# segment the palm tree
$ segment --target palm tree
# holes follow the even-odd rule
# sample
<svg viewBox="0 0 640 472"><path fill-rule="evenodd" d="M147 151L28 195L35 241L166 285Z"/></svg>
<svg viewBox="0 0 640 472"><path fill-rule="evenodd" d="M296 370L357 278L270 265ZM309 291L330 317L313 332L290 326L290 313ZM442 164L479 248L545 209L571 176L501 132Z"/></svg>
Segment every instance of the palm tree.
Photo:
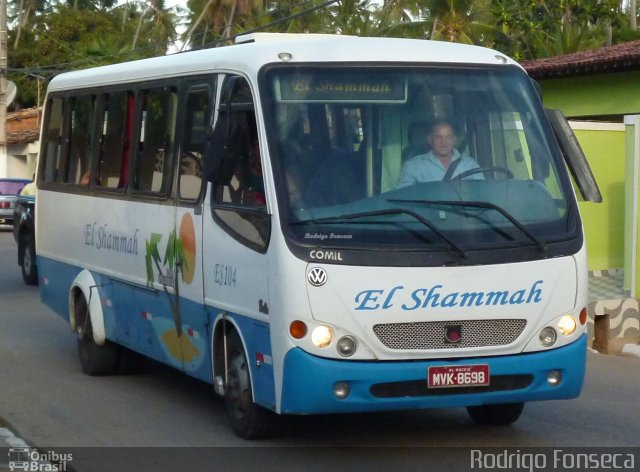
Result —
<svg viewBox="0 0 640 472"><path fill-rule="evenodd" d="M471 44L481 44L491 46L495 40L499 38L504 39L504 33L496 26L490 24L491 20L489 7L487 1L480 0L429 0L427 4L431 20L431 30L430 39Z"/></svg>
<svg viewBox="0 0 640 472"><path fill-rule="evenodd" d="M14 44L14 49L18 48L22 33L23 30L38 12L41 12L47 9L48 5L46 0L21 0L17 9L17 20Z"/></svg>
<svg viewBox="0 0 640 472"><path fill-rule="evenodd" d="M184 37L185 42L189 42L193 45L199 43L203 44L209 40L215 40L228 38L233 34L247 29L247 25L252 24L252 18L261 15L265 7L263 0L188 0L188 6L192 13L190 19L189 27Z"/></svg>
<svg viewBox="0 0 640 472"><path fill-rule="evenodd" d="M177 38L175 26L177 22L177 17L173 8L166 8L166 4L165 0L150 0L147 6L141 10L132 43L131 50L135 50L137 42L144 23L145 29L145 35L147 39L147 45L155 49L161 54L165 52L167 47L170 42L174 42Z"/></svg>

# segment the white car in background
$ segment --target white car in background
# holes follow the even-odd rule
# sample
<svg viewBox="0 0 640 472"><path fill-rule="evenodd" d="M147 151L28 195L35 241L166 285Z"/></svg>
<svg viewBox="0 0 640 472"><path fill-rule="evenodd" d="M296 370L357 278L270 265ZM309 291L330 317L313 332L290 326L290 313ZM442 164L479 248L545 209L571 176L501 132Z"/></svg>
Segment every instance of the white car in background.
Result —
<svg viewBox="0 0 640 472"><path fill-rule="evenodd" d="M0 226L8 225L12 226L13 224L15 200L20 193L24 186L32 181L28 179L10 178L0 178Z"/></svg>

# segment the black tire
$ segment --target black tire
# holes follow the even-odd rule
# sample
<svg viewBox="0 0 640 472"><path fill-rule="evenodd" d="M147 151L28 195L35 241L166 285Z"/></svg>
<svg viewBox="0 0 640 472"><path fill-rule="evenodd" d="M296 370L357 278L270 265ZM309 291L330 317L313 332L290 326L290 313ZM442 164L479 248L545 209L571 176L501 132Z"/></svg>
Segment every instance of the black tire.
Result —
<svg viewBox="0 0 640 472"><path fill-rule="evenodd" d="M77 301L75 309L76 321L76 331L78 335L78 350L82 371L86 374L92 376L97 376L113 374L117 371L119 354L119 350L116 345L108 341L103 345L96 344L93 338L92 326L88 307L85 298L81 295Z"/></svg>
<svg viewBox="0 0 640 472"><path fill-rule="evenodd" d="M519 419L524 407L524 403L512 403L508 404L502 404L475 406L466 407L470 416L476 423L484 425L510 425Z"/></svg>
<svg viewBox="0 0 640 472"><path fill-rule="evenodd" d="M22 238L22 250L23 252L21 260L21 271L24 282L28 285L38 285L38 276L36 262L35 242L31 236L27 235Z"/></svg>
<svg viewBox="0 0 640 472"><path fill-rule="evenodd" d="M253 400L248 361L241 341L239 336L234 330L227 335L227 367L228 381L225 387L225 403L227 414L230 420L232 428L236 435L244 439L254 439L266 436L270 431L274 418L272 414L263 408L255 404Z"/></svg>
<svg viewBox="0 0 640 472"><path fill-rule="evenodd" d="M127 348L119 346L117 373L119 374L128 375L141 373L144 369L145 365L145 357L138 353Z"/></svg>

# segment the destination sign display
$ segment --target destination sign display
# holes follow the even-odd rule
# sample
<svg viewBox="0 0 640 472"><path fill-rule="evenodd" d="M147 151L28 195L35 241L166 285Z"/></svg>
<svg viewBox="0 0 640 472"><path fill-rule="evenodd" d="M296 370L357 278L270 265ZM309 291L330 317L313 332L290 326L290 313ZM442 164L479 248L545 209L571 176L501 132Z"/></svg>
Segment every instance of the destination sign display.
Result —
<svg viewBox="0 0 640 472"><path fill-rule="evenodd" d="M278 88L279 101L290 102L384 102L405 103L407 96L407 88L405 79L395 74L383 73L370 73L317 72L313 73L299 73L280 76Z"/></svg>

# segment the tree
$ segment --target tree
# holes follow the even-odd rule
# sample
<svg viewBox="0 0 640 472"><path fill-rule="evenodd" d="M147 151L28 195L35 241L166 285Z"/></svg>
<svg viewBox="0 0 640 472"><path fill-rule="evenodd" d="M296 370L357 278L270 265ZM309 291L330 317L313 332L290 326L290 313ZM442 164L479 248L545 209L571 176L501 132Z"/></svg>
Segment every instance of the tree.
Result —
<svg viewBox="0 0 640 472"><path fill-rule="evenodd" d="M19 45L22 31L38 12L43 13L48 7L48 3L44 0L19 0L19 3L13 2L8 6L10 20L16 24L15 38L13 46L15 50Z"/></svg>
<svg viewBox="0 0 640 472"><path fill-rule="evenodd" d="M265 5L262 0L189 0L187 4L190 12L188 23L188 30L185 38L192 46L203 45L213 41L224 39L248 29L254 23L253 18L261 16L264 11Z"/></svg>
<svg viewBox="0 0 640 472"><path fill-rule="evenodd" d="M177 16L173 8L167 8L165 0L150 0L149 5L144 5L137 14L138 18L137 24L131 46L131 50L135 51L138 40L141 35L145 38L143 46L153 51L154 55L161 55L166 51L169 44L174 42L177 38L177 33L175 27L177 20Z"/></svg>
<svg viewBox="0 0 640 472"><path fill-rule="evenodd" d="M144 12L138 7L130 8L123 24L122 6L108 10L111 0L92 1L78 0L79 2L57 3L48 11L33 15L21 30L22 39L8 57L10 77L18 86L18 100L25 106L36 105L38 95L38 86L43 86L42 79L47 79L60 72L166 54L167 45L176 37L171 11L164 8L162 0L155 3L153 12ZM18 28L10 31L10 38L14 40L18 33ZM132 42L137 32L140 37L132 49Z"/></svg>
<svg viewBox="0 0 640 472"><path fill-rule="evenodd" d="M499 43L499 47L517 59L528 59L568 53L605 45L609 36L608 32L622 14L619 0L494 0L491 5L491 10L504 34L508 36L508 41Z"/></svg>
<svg viewBox="0 0 640 472"><path fill-rule="evenodd" d="M503 34L499 28L491 24L492 18L486 1L476 0L429 0L427 5L431 22L431 28L430 39L471 44L491 45L497 38L502 38Z"/></svg>

